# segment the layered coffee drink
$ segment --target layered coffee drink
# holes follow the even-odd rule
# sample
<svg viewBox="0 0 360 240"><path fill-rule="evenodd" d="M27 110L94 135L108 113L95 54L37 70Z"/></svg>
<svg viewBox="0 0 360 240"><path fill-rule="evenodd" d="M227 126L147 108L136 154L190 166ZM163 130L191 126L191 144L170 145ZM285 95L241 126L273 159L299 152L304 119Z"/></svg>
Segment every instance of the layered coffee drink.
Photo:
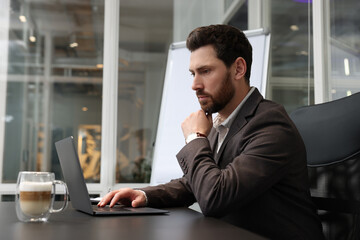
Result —
<svg viewBox="0 0 360 240"><path fill-rule="evenodd" d="M24 214L31 216L39 216L48 213L52 203L51 204L52 198L51 194L52 188L52 182L29 182L25 181L20 183L19 188L19 204L21 209Z"/></svg>
<svg viewBox="0 0 360 240"><path fill-rule="evenodd" d="M57 213L62 211L66 208L68 201L68 192L66 184L62 181L58 180L55 180L55 174L50 172L40 172L22 171L18 173L18 178L16 188L16 213L19 220L25 222L46 222L49 218L52 213ZM63 204L60 208L54 209L53 205L54 203L55 194L58 193L55 188L56 185L62 185L65 191L64 196L64 200Z"/></svg>

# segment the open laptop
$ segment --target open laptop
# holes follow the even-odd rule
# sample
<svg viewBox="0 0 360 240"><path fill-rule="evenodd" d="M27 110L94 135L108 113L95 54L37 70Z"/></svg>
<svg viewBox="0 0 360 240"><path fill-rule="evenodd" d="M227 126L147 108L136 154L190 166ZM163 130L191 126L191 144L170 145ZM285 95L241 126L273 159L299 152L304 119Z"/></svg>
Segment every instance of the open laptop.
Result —
<svg viewBox="0 0 360 240"><path fill-rule="evenodd" d="M65 182L66 182L69 192L72 206L77 210L92 215L132 215L161 214L168 213L168 211L160 209L151 208L147 207L137 208L127 207L120 205L116 205L112 208L107 206L102 208L97 207L97 205L92 205L90 200L89 195L80 164L78 155L75 146L74 141L72 136L55 143L56 149L60 162Z"/></svg>

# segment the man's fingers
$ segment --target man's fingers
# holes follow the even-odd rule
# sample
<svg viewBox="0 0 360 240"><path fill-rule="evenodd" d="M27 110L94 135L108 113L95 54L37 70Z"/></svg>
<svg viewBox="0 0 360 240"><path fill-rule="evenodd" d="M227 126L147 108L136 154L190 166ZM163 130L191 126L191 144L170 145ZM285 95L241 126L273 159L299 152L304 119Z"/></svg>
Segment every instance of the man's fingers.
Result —
<svg viewBox="0 0 360 240"><path fill-rule="evenodd" d="M99 207L103 207L110 203L109 206L112 207L117 203L120 202L125 204L126 205L131 205L126 203L128 203L131 202L133 198L131 192L134 190L130 189L119 189L121 190L116 190L111 192L104 196L100 202L98 204Z"/></svg>
<svg viewBox="0 0 360 240"><path fill-rule="evenodd" d="M135 198L132 202L132 204L131 202L132 207L142 207L146 205L146 198L142 192L137 192L137 196Z"/></svg>
<svg viewBox="0 0 360 240"><path fill-rule="evenodd" d="M130 205L131 197L130 193L127 191L123 191L119 190L113 197L111 201L109 206L112 207L117 203L119 202L124 205Z"/></svg>
<svg viewBox="0 0 360 240"><path fill-rule="evenodd" d="M111 207L112 207L118 202L119 202L121 198L121 194L119 192L115 194L111 200L110 204L108 205Z"/></svg>
<svg viewBox="0 0 360 240"><path fill-rule="evenodd" d="M107 205L111 200L115 194L116 192L117 191L113 191L109 193L104 196L98 204L99 207L103 207Z"/></svg>

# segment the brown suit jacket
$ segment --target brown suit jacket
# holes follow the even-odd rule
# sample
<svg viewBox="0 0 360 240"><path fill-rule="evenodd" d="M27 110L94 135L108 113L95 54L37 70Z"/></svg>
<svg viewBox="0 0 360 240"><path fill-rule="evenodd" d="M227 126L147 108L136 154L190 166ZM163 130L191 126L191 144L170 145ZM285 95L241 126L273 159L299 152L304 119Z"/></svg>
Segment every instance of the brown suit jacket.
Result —
<svg viewBox="0 0 360 240"><path fill-rule="evenodd" d="M195 139L181 149L177 156L178 161L184 173L183 177L162 185L144 188L148 198L149 205L155 207L188 206L197 200L204 215L216 217L233 224L273 239L323 239L322 228L314 206L310 198L306 162L306 154L303 142L296 128L282 106L264 99L256 89L241 108L226 137L218 153L214 153L217 140L216 132L213 128L208 138Z"/></svg>

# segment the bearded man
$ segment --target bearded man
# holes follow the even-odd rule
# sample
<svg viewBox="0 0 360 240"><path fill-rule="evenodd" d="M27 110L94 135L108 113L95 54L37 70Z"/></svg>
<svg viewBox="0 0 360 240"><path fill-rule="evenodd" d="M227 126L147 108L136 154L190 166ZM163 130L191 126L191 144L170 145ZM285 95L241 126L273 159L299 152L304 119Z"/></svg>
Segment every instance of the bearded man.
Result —
<svg viewBox="0 0 360 240"><path fill-rule="evenodd" d="M144 206L163 207L188 206L197 201L204 216L212 216L272 239L324 239L320 221L310 197L304 144L295 126L282 106L271 101L264 99L256 88L250 86L250 77L252 58L252 47L242 31L227 25L213 25L197 28L190 33L187 39L187 47L191 52L189 71L193 77L192 89L196 92L201 109L184 120L181 127L187 143L177 155L178 162L184 173L183 177L162 185L152 186L137 190L127 188L113 191L106 195L98 205L102 207L109 203L111 207L118 202L129 202L134 207ZM213 120L213 113L217 114Z"/></svg>

